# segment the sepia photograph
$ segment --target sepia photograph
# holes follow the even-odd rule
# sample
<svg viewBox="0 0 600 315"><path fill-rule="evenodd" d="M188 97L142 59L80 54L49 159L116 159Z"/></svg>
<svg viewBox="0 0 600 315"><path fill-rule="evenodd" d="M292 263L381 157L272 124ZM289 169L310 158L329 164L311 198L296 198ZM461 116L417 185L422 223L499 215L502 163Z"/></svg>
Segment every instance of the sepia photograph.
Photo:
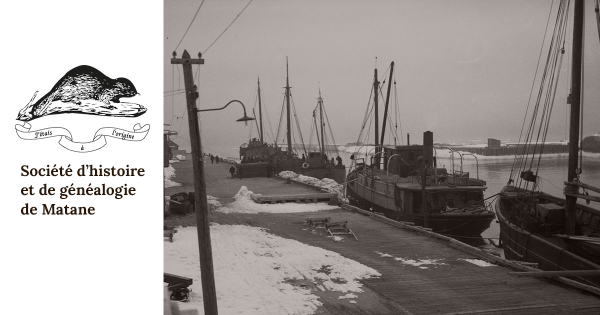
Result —
<svg viewBox="0 0 600 315"><path fill-rule="evenodd" d="M600 17L598 0L459 0L455 1L265 0L164 0L163 101L164 314L319 314L600 314Z"/></svg>

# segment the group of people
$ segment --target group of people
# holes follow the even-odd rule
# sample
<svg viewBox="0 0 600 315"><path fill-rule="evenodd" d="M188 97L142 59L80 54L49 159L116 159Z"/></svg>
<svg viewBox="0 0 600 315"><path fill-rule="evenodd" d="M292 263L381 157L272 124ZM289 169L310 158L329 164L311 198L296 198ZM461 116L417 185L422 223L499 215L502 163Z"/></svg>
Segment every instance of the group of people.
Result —
<svg viewBox="0 0 600 315"><path fill-rule="evenodd" d="M223 161L222 157L221 159L218 155L216 156L211 155L213 154L209 154L210 160L211 160L211 164L214 164L216 162L217 164Z"/></svg>

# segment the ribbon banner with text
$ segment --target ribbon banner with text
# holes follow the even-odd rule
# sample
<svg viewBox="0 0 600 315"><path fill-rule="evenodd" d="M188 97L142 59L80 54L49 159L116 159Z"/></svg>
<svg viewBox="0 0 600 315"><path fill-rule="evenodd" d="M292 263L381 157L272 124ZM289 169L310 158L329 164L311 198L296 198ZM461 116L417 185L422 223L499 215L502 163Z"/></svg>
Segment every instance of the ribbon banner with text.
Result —
<svg viewBox="0 0 600 315"><path fill-rule="evenodd" d="M30 123L24 123L24 125L16 125L15 128L18 135L21 139L28 140L33 140L44 139L54 137L61 137L59 144L69 150L76 152L90 152L100 149L106 145L106 137L110 137L130 141L140 141L145 138L150 128L149 124L142 126L138 123L133 126L133 132L119 128L107 127L100 128L95 134L92 141L88 142L74 142L71 134L67 129L60 127L53 127L32 131Z"/></svg>

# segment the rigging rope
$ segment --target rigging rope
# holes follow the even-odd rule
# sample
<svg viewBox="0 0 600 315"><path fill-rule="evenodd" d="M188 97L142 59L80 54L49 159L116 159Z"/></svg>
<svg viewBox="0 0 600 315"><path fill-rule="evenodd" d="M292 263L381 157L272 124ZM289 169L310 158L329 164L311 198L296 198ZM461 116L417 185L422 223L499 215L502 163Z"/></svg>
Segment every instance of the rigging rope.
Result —
<svg viewBox="0 0 600 315"><path fill-rule="evenodd" d="M600 0L596 0L595 13L597 25L597 28L599 39L600 42Z"/></svg>
<svg viewBox="0 0 600 315"><path fill-rule="evenodd" d="M517 143L517 148L514 159L509 178L511 183L516 170L515 166L520 163L519 146L521 145L521 141L526 120L527 120L527 116L532 97L539 68L547 33L551 15L554 2L553 0L549 11L547 20L546 27L541 45L536 68L534 75L534 79L531 86L530 93L526 109L518 142Z"/></svg>
<svg viewBox="0 0 600 315"><path fill-rule="evenodd" d="M404 144L403 140L404 138L401 124L401 120L399 114L399 110L397 90L396 82L394 79L394 88L395 108L396 128L397 130L399 125L400 129L400 144ZM397 132L396 130L396 134L397 136Z"/></svg>
<svg viewBox="0 0 600 315"><path fill-rule="evenodd" d="M285 94L282 102L282 106L281 108L279 122L276 136L275 143L278 144L279 142L279 137L281 129L282 122L283 120L283 116L285 109Z"/></svg>
<svg viewBox="0 0 600 315"><path fill-rule="evenodd" d="M331 127L326 110L323 107L323 111L325 118L326 123L327 121L327 125L329 132L329 133L331 136L331 144L335 147L329 152L334 152L338 154L339 156L339 151L337 147L336 143ZM328 141L327 143L329 143Z"/></svg>
<svg viewBox="0 0 600 315"><path fill-rule="evenodd" d="M304 153L307 154L307 152L302 135L300 128L300 126L297 115L294 101L290 91L290 95L291 105L293 111L296 124L296 127L298 131L299 136L301 141L302 147ZM290 130L292 130L291 126L290 125Z"/></svg>
<svg viewBox="0 0 600 315"><path fill-rule="evenodd" d="M557 79L556 72L558 59L562 54L563 48L558 46L562 44L564 48L564 38L566 30L568 6L563 0L559 7L557 14L554 31L550 45L545 67L541 78L539 91L531 117L531 121L525 136L522 155L518 155L520 150L517 151L511 172L511 182L516 170L524 170L529 161L529 170L531 169L540 139L541 130L545 130L543 138L545 139L547 132L547 125L550 119L549 115L556 86ZM531 143L538 118L539 108L544 90L546 95L543 109L539 120L538 133L535 144L532 147ZM523 183L522 178L517 178L516 186L521 187ZM520 143L523 138L522 132L518 142ZM526 157L531 153L531 161ZM529 184L525 180L525 189ZM529 109L530 103L527 104ZM515 171L516 164L518 166Z"/></svg>

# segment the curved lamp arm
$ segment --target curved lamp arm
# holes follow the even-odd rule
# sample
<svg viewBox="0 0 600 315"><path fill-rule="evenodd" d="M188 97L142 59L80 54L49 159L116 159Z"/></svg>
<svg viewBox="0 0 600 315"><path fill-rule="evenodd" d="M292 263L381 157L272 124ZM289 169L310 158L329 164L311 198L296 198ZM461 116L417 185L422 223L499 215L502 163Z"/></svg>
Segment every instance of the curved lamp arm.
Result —
<svg viewBox="0 0 600 315"><path fill-rule="evenodd" d="M229 102L224 106L220 108L206 109L197 109L196 112L214 111L221 110L229 106L231 103L235 102L240 103L243 108L244 112L244 116L236 121L245 121L254 120L256 119L252 117L248 117L246 114L246 110L244 105L241 101L237 100L233 100Z"/></svg>

